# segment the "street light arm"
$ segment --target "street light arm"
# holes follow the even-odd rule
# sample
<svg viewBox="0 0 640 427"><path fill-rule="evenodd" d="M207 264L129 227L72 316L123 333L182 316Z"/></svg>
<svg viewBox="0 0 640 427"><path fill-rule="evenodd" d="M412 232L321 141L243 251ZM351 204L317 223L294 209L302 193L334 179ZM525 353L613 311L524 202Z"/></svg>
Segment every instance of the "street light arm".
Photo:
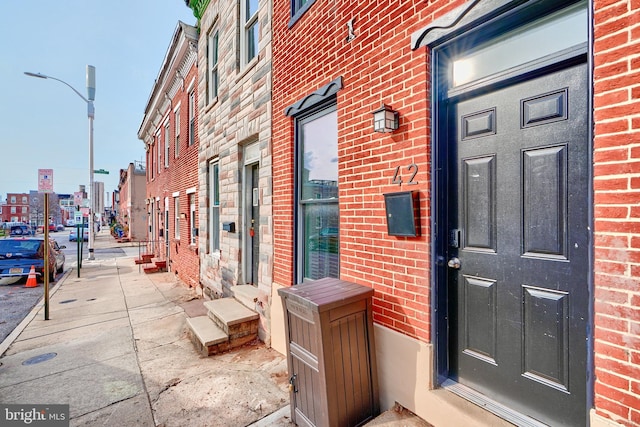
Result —
<svg viewBox="0 0 640 427"><path fill-rule="evenodd" d="M25 72L24 73L25 75L38 78L55 80L65 85L75 92L80 98L88 104L91 102L72 86L66 82L60 79L50 76L39 73Z"/></svg>

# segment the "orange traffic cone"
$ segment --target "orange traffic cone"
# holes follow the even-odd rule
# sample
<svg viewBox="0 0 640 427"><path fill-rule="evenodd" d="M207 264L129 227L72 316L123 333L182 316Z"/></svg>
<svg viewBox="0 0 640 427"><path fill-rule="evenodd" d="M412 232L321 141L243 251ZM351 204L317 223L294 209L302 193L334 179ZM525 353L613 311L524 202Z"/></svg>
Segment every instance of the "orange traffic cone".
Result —
<svg viewBox="0 0 640 427"><path fill-rule="evenodd" d="M32 265L28 277L25 287L36 287L38 286L37 281L35 269L34 265Z"/></svg>

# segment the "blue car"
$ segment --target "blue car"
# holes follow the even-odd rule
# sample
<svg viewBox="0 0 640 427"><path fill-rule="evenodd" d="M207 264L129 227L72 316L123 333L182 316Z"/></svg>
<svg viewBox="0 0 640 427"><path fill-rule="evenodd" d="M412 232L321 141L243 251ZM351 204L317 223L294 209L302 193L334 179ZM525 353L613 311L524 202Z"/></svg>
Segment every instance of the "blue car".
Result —
<svg viewBox="0 0 640 427"><path fill-rule="evenodd" d="M41 282L44 280L44 237L19 237L0 239L0 282L10 282L27 278L30 272L32 266L34 266L37 276L37 280ZM55 240L49 239L49 277L52 282L55 278L55 274L62 272L64 268L65 256L63 252L64 246L59 246Z"/></svg>
<svg viewBox="0 0 640 427"><path fill-rule="evenodd" d="M70 228L69 239L69 241L77 241L78 239L78 226L73 226L75 227ZM89 232L88 225L89 224L86 223L82 224L83 233L83 237L82 237L84 241L88 241L89 239Z"/></svg>

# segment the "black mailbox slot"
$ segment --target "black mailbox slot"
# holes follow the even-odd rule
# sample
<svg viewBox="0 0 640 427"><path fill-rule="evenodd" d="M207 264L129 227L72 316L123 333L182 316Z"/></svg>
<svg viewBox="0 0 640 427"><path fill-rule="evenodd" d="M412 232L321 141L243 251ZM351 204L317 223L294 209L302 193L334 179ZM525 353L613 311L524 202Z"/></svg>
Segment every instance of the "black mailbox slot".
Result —
<svg viewBox="0 0 640 427"><path fill-rule="evenodd" d="M235 233L235 222L223 222L223 231L226 231L231 233Z"/></svg>
<svg viewBox="0 0 640 427"><path fill-rule="evenodd" d="M387 221L388 234L394 236L416 237L420 235L419 221L420 217L419 208L419 193L415 191L400 192L384 194L385 200L385 206Z"/></svg>

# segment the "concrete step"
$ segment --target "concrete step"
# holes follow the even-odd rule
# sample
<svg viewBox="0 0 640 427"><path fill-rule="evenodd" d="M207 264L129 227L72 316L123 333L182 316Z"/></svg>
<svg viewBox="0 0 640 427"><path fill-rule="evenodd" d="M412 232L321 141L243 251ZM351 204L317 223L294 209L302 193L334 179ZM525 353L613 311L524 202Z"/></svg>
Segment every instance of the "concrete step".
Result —
<svg viewBox="0 0 640 427"><path fill-rule="evenodd" d="M208 316L199 316L191 318L187 318L187 324L189 328L189 334L192 342L196 348L202 355L206 357L226 351L230 348L229 343L228 335L218 327L215 324Z"/></svg>
<svg viewBox="0 0 640 427"><path fill-rule="evenodd" d="M205 302L204 305L208 311L208 315L216 325L226 333L229 337L230 348L238 347L247 343L253 340L257 337L259 316L255 311L251 310L233 298L223 298Z"/></svg>
<svg viewBox="0 0 640 427"><path fill-rule="evenodd" d="M250 285L235 285L237 286L232 286L230 290L233 294L234 298L250 309L255 311L256 303L258 300L258 288L254 286Z"/></svg>
<svg viewBox="0 0 640 427"><path fill-rule="evenodd" d="M164 271L166 271L167 266L167 262L163 260L161 261L155 261L155 266L161 270Z"/></svg>
<svg viewBox="0 0 640 427"><path fill-rule="evenodd" d="M146 274L150 274L159 272L161 271L160 268L156 267L157 266L153 266L149 267L144 267L144 271Z"/></svg>

